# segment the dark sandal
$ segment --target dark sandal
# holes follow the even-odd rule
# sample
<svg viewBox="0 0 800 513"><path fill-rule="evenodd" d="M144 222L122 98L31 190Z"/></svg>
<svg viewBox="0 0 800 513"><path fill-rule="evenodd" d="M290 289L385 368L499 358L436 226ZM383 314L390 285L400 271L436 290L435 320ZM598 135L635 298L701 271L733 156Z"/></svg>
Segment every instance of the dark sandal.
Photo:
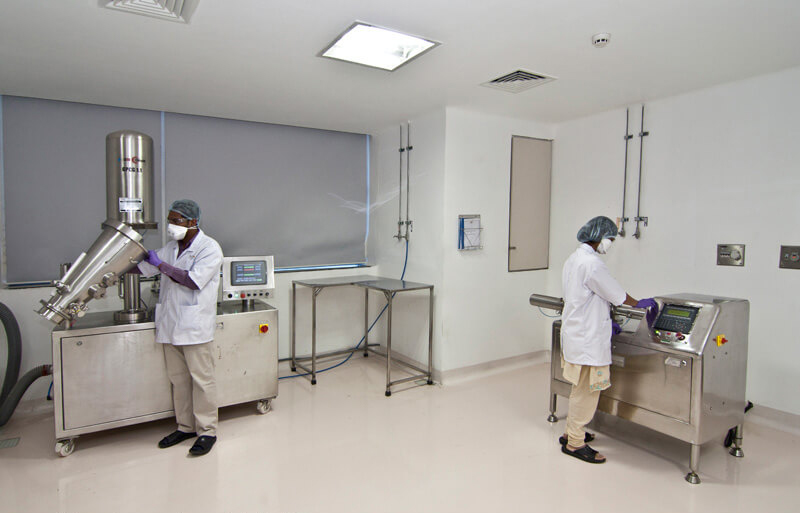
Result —
<svg viewBox="0 0 800 513"><path fill-rule="evenodd" d="M158 446L160 448L166 448L171 447L180 443L185 440L196 437L197 436L195 432L188 433L177 430L163 438L163 439L159 441Z"/></svg>
<svg viewBox="0 0 800 513"><path fill-rule="evenodd" d="M594 440L595 439L595 435L591 433L586 432L585 435L584 439L584 443L588 443ZM565 446L566 445L568 441L566 437L562 435L559 439L559 443L563 446Z"/></svg>
<svg viewBox="0 0 800 513"><path fill-rule="evenodd" d="M199 437L189 451L189 454L193 456L199 456L207 454L211 449L217 440L217 436L204 436Z"/></svg>
<svg viewBox="0 0 800 513"><path fill-rule="evenodd" d="M605 463L605 459L600 460L596 459L597 451L586 445L574 451L570 451L566 445L561 447L562 452L569 455L577 458L589 463L598 464Z"/></svg>

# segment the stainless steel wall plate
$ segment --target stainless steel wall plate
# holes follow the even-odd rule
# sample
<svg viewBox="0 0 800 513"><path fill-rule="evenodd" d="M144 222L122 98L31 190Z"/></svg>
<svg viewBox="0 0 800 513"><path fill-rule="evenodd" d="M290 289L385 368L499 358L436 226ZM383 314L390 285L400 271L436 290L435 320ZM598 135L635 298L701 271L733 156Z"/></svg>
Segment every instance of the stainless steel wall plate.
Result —
<svg viewBox="0 0 800 513"><path fill-rule="evenodd" d="M744 266L745 262L745 244L717 244L717 265L732 266Z"/></svg>

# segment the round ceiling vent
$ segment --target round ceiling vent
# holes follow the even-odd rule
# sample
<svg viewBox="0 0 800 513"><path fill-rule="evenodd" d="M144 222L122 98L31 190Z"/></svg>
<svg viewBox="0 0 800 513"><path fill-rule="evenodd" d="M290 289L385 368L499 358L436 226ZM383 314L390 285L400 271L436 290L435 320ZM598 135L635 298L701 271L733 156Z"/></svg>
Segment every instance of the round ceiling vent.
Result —
<svg viewBox="0 0 800 513"><path fill-rule="evenodd" d="M595 34L592 38L592 44L597 48L603 48L609 43L611 34L607 33L601 33Z"/></svg>

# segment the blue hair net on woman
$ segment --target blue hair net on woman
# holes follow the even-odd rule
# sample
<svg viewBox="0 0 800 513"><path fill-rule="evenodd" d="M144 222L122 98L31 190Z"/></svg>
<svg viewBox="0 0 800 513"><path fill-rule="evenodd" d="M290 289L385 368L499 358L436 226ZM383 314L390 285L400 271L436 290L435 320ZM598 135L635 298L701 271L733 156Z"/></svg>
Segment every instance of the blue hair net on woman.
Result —
<svg viewBox="0 0 800 513"><path fill-rule="evenodd" d="M589 221L578 231L577 236L578 241L582 243L599 241L605 238L613 238L617 236L618 232L616 225L610 218L603 216L598 216Z"/></svg>
<svg viewBox="0 0 800 513"><path fill-rule="evenodd" d="M200 207L194 200L182 199L173 202L169 210L176 212L188 220L199 219L200 217Z"/></svg>

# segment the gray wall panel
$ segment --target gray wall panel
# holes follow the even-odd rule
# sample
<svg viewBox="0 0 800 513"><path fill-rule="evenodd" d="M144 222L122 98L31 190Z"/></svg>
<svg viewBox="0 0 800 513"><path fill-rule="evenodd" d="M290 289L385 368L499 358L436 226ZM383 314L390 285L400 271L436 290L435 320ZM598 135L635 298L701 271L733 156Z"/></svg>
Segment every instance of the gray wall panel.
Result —
<svg viewBox="0 0 800 513"><path fill-rule="evenodd" d="M202 212L201 225L208 234L219 241L226 255L273 254L278 267L364 262L366 225L366 161L367 139L366 135L178 114L167 114L165 131L166 149L166 192L167 204L176 199L189 198L199 202Z"/></svg>
<svg viewBox="0 0 800 513"><path fill-rule="evenodd" d="M73 261L82 252L86 250L100 233L106 212L105 172L105 137L110 132L123 129L139 130L154 138L156 184L160 181L160 113L156 112L9 96L2 96L3 130L5 249L7 282L14 282L51 280L57 277L59 263ZM156 186L155 216L160 217L160 192ZM161 238L155 233L146 236L145 243L158 244Z"/></svg>

